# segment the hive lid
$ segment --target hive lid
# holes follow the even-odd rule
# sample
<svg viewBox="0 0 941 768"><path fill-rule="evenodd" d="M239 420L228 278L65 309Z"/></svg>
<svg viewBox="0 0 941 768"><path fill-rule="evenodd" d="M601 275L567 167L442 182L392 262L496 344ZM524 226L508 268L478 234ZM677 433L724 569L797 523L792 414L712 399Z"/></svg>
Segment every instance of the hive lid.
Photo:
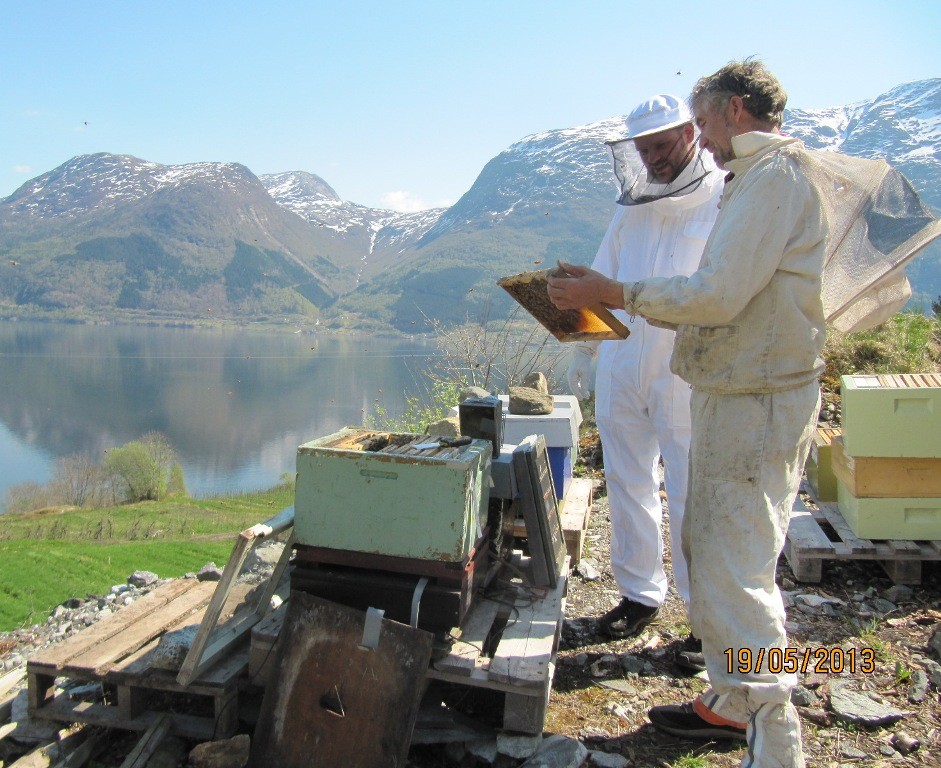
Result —
<svg viewBox="0 0 941 768"><path fill-rule="evenodd" d="M915 373L911 374L887 374L853 375L844 376L851 388L860 389L900 389L937 388L941 387L941 373Z"/></svg>
<svg viewBox="0 0 941 768"><path fill-rule="evenodd" d="M502 278L497 281L515 300L560 341L573 341L623 339L628 337L630 330L608 310L600 304L577 310L560 310L550 301L547 291L547 278L557 272L556 268L517 274Z"/></svg>

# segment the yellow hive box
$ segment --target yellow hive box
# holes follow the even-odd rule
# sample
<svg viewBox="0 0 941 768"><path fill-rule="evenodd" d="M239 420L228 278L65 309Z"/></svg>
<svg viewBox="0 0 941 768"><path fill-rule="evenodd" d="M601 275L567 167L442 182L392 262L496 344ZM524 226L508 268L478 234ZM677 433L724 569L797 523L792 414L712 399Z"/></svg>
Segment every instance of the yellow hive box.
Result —
<svg viewBox="0 0 941 768"><path fill-rule="evenodd" d="M841 377L842 429L845 452L856 458L867 456L882 457L912 457L941 458L941 373L911 374L850 375Z"/></svg>
<svg viewBox="0 0 941 768"><path fill-rule="evenodd" d="M840 511L853 532L860 538L898 540L941 540L941 498L862 498L852 495L843 483L838 480L838 502Z"/></svg>
<svg viewBox="0 0 941 768"><path fill-rule="evenodd" d="M895 498L926 498L941 497L941 458L867 457L854 457L847 454L844 448L842 438L837 437L833 440L831 452L832 469L836 477L852 495L858 498L868 497Z"/></svg>
<svg viewBox="0 0 941 768"><path fill-rule="evenodd" d="M818 501L837 501L837 495L836 478L832 469L832 451L831 442L841 434L840 429L820 427L816 430L805 467L807 479L811 486Z"/></svg>

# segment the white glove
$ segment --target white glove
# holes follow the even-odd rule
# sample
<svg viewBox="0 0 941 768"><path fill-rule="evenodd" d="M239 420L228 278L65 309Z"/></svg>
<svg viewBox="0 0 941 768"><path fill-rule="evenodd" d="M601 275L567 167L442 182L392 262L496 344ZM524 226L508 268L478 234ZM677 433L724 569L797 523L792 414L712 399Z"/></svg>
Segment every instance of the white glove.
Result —
<svg viewBox="0 0 941 768"><path fill-rule="evenodd" d="M583 342L574 344L567 372L567 381L571 391L578 399L587 399L590 395L592 376L592 362L597 349L597 344Z"/></svg>

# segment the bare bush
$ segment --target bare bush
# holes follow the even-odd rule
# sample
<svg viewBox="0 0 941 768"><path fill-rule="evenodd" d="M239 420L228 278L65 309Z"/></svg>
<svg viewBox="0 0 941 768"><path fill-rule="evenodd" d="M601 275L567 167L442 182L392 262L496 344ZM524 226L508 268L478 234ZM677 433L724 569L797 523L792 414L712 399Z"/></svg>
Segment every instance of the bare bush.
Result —
<svg viewBox="0 0 941 768"><path fill-rule="evenodd" d="M5 512L9 514L17 514L56 505L58 502L53 491L48 485L34 482L24 482L7 487L3 504Z"/></svg>
<svg viewBox="0 0 941 768"><path fill-rule="evenodd" d="M93 507L102 506L108 498L108 477L101 467L86 453L76 453L58 460L55 465L53 479L50 484L50 490L58 499L58 503L81 507Z"/></svg>
<svg viewBox="0 0 941 768"><path fill-rule="evenodd" d="M463 325L447 329L438 321L432 318L425 318L433 330L442 356L437 370L430 375L441 380L465 386L475 386L492 391L520 384L526 376L534 371L541 371L546 374L552 392L557 386L554 372L566 353L565 347L556 341L554 337L518 306L502 321L490 322L487 314L475 321L469 319Z"/></svg>

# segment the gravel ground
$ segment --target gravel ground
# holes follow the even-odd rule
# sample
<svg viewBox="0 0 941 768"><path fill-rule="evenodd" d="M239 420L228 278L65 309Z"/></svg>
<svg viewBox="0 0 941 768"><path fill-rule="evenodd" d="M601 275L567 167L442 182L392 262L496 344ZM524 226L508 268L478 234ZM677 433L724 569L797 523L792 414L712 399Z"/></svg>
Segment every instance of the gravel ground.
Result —
<svg viewBox="0 0 941 768"><path fill-rule="evenodd" d="M941 650L941 562L924 563L922 585L897 588L873 561L827 561L820 584L798 584L782 555L776 577L788 605L789 645L802 649L833 648L854 649L873 648L874 670L870 673L845 669L839 674L801 674L798 692L805 752L809 766L941 766L941 667L937 666ZM599 479L583 557L593 568L577 568L571 579L556 674L545 729L578 738L591 749L623 754L632 766L737 766L745 753L739 742L694 742L659 732L647 722L646 712L651 705L688 701L709 685L704 676L689 676L672 662L674 652L689 630L682 602L672 588L658 620L636 638L610 642L595 633L592 620L617 602L619 594L610 569L610 522L603 484ZM881 726L852 722L853 715L834 693L840 690L861 693L870 701L898 711L898 720ZM669 515L666 511L664 539L668 546ZM588 581L580 573L597 571L597 578Z"/></svg>

